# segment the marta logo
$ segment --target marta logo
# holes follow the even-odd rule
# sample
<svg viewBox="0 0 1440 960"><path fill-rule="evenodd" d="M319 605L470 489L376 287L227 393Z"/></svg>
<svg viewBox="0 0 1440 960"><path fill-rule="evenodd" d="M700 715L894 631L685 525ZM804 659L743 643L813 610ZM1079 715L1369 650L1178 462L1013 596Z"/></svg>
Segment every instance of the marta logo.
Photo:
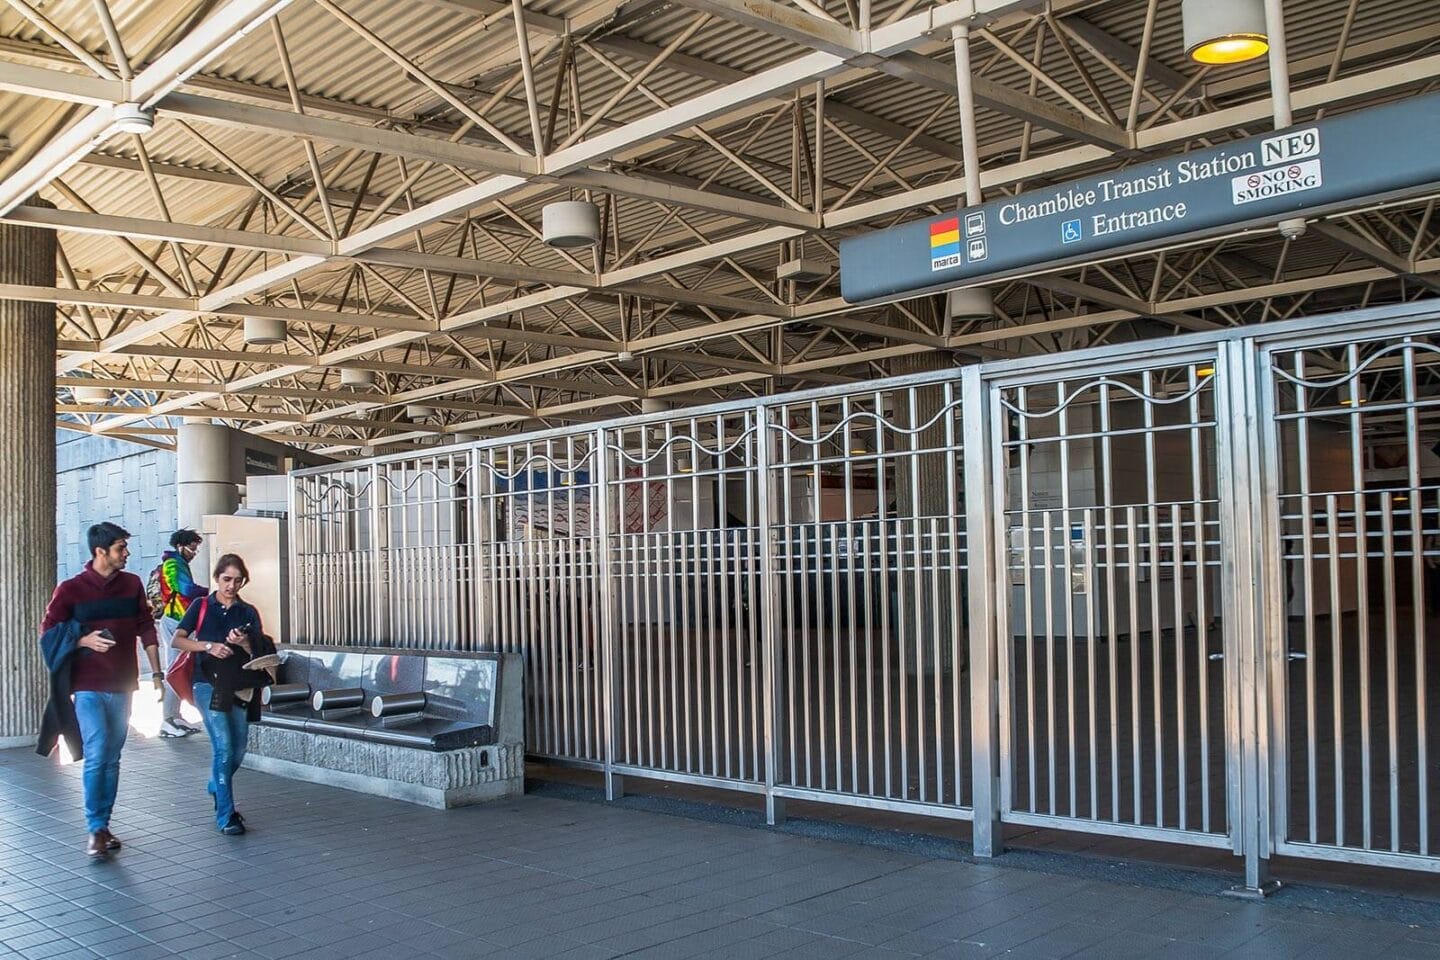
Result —
<svg viewBox="0 0 1440 960"><path fill-rule="evenodd" d="M960 222L957 216L930 224L930 254L932 272L961 265L962 261L960 241Z"/></svg>

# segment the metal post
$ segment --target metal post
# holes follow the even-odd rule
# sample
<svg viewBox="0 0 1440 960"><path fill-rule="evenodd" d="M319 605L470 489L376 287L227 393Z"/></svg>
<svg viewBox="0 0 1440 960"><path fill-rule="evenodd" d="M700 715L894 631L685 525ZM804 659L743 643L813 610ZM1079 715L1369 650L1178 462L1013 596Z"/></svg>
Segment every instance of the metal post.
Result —
<svg viewBox="0 0 1440 960"><path fill-rule="evenodd" d="M1263 898L1279 888L1279 882L1269 877L1270 837L1270 781L1267 706L1269 702L1265 611L1272 599L1270 556L1276 530L1267 530L1256 536L1257 525L1263 521L1259 498L1262 489L1257 416L1259 394L1253 340L1220 344L1216 373L1222 388L1216 398L1224 404L1218 417L1217 458L1221 465L1221 543L1229 543L1225 619L1226 689L1235 699L1227 741L1236 762L1229 789L1239 792L1228 806L1238 817L1231 825L1239 842L1238 851L1244 858L1245 882L1227 892L1242 898Z"/></svg>
<svg viewBox="0 0 1440 960"><path fill-rule="evenodd" d="M981 183L974 94L969 41L969 26L963 23L952 27L952 36L955 58L958 102L961 125L962 149L967 205L974 206L983 202Z"/></svg>
<svg viewBox="0 0 1440 960"><path fill-rule="evenodd" d="M1009 589L995 551L998 540L993 524L996 491L991 473L990 411L980 367L974 364L961 371L962 458L965 501L964 508L968 570L968 656L971 692L973 851L976 856L991 857L1003 851L1003 839L999 816L997 654L1000 639L996 630L995 605L1001 589Z"/></svg>
<svg viewBox="0 0 1440 960"><path fill-rule="evenodd" d="M1288 58L1282 0L1265 0L1265 13L1274 126L1277 131L1293 125ZM1278 225L1280 233L1288 239L1296 239L1306 232L1307 226L1304 217L1281 220Z"/></svg>
<svg viewBox="0 0 1440 960"><path fill-rule="evenodd" d="M369 467L371 496L370 512L371 548L372 607L373 615L373 637L364 639L379 644L389 643L391 636L388 614L389 608L389 578L382 571L384 551L389 539L389 517L383 508L388 500L388 489L384 482L384 465L373 462Z"/></svg>
<svg viewBox="0 0 1440 960"><path fill-rule="evenodd" d="M777 753L780 740L778 731L779 707L778 659L780 646L777 635L776 587L773 567L774 535L772 524L773 493L771 483L772 441L771 408L763 403L755 411L757 490L757 520L759 529L761 580L761 611L760 616L763 670L766 819L768 824L775 825L785 820L784 799L775 795L775 790L779 760Z"/></svg>
<svg viewBox="0 0 1440 960"><path fill-rule="evenodd" d="M615 608L611 559L611 535L612 505L610 501L609 460L606 431L602 428L596 430L593 438L595 463L592 511L596 533L596 553L598 561L598 581L601 605L600 631L603 671L602 684L606 694L600 704L604 737L604 767L606 799L612 801L624 796L623 777L614 772L616 751L615 732L615 715L619 694L616 684Z"/></svg>

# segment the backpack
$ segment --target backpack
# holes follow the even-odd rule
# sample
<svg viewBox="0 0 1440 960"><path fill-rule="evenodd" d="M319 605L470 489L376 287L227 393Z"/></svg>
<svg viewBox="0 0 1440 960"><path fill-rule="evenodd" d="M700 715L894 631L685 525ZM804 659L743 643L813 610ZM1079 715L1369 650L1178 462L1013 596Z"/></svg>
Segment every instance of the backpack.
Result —
<svg viewBox="0 0 1440 960"><path fill-rule="evenodd" d="M163 561L151 571L146 584L146 596L154 619L158 621L164 617L165 603L162 586L163 578Z"/></svg>

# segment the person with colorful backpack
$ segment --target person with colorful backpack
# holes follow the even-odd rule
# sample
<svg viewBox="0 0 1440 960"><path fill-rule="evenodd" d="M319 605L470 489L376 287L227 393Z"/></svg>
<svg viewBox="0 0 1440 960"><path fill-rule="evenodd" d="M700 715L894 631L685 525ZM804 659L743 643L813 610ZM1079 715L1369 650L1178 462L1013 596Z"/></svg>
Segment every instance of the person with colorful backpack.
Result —
<svg viewBox="0 0 1440 960"><path fill-rule="evenodd" d="M167 671L175 654L172 645L176 630L193 601L208 596L208 590L194 581L189 564L197 553L203 537L193 529L180 528L170 536L171 548L163 553L161 561L151 572L147 585L147 595L160 632L160 647ZM159 736L174 738L200 732L200 728L184 720L180 715L181 700L167 684L164 692L163 713Z"/></svg>

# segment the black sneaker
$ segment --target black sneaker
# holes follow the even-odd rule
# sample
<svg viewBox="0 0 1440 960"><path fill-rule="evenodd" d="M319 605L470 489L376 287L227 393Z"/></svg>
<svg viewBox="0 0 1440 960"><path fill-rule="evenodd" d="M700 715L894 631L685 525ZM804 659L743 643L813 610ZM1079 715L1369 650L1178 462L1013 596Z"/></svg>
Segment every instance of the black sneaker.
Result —
<svg viewBox="0 0 1440 960"><path fill-rule="evenodd" d="M219 829L221 833L228 836L234 836L243 835L246 831L243 821L238 815L233 814L224 826Z"/></svg>

